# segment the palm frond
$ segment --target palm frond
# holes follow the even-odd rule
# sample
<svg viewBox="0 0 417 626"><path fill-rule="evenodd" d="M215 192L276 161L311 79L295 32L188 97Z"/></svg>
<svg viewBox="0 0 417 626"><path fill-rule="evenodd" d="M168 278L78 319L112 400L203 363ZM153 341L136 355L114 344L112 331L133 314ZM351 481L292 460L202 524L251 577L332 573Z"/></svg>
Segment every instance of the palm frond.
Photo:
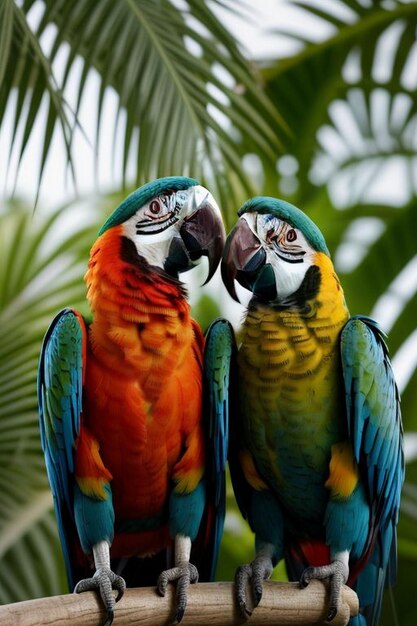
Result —
<svg viewBox="0 0 417 626"><path fill-rule="evenodd" d="M416 85L408 86L405 75L413 50L417 20L417 3L394 2L390 11L381 3L333 2L326 5L295 1L291 2L304 14L317 16L333 28L333 34L320 43L313 43L298 33L294 37L303 43L302 50L296 55L280 60L264 71L272 100L277 104L291 131L291 138L286 144L287 153L296 155L299 163L299 198L307 198L319 186L325 184L341 170L349 179L348 188L352 191L352 179L358 186L349 199L352 205L362 201L363 189L369 187L369 181L388 156L398 155L409 156L417 149L409 132L416 120L417 109L415 94ZM390 70L389 76L381 76L382 49L388 35L393 42L390 58L382 60ZM386 98L386 107L375 106L375 98ZM383 133L378 126L382 124L379 118L385 110ZM346 10L343 16L335 10L342 5ZM359 172L363 179L356 177Z"/></svg>
<svg viewBox="0 0 417 626"><path fill-rule="evenodd" d="M97 150L103 128L104 99L108 89L115 90L118 100L113 136L122 153L121 174L125 182L129 165L133 167L137 185L158 176L182 173L213 182L215 192L224 203L228 195L222 190L233 191L228 184L226 170L233 169L243 190L252 190L252 185L241 164L243 146L262 151L272 162L280 149L283 124L275 108L264 94L260 75L244 58L232 36L206 2L190 1L182 8L167 0L101 0L80 0L74 3L63 0L41 0L42 14L38 24L31 29L35 0L25 0L19 8L12 0L7 0L2 13L0 27L4 34L1 52L0 74L4 74L5 94L9 94L14 86L19 90L11 145L18 144L18 124L25 126L19 149L19 162L27 145L44 93L51 94L41 159L41 172L48 155L56 120L60 119L69 149L79 126L78 116L92 70L98 73L99 85L94 104L97 114L95 146ZM69 124L64 99L69 89L75 97ZM74 87L73 68L81 59L83 66L78 82ZM239 9L239 3L229 1L213 3L223 7ZM0 110L0 124L7 102L6 96ZM67 55L59 55L69 43ZM27 64L33 54L37 63ZM49 50L45 52L47 45L38 43L47 40ZM25 37L20 41L23 28Z"/></svg>
<svg viewBox="0 0 417 626"><path fill-rule="evenodd" d="M416 282L406 278L405 271L412 272L416 262L415 224L417 217L417 203L415 197L407 206L401 209L392 208L386 213L381 212L379 216L385 226L385 230L370 247L360 263L350 272L339 272L351 313L367 313L376 318L388 332L391 357L395 358L397 353L414 333L417 308L417 299ZM415 430L415 419L417 368L410 357L406 365L410 375L402 391L402 408L405 430ZM364 206L363 215L370 215L369 210ZM342 214L350 214L345 210Z"/></svg>
<svg viewBox="0 0 417 626"><path fill-rule="evenodd" d="M0 561L2 565L0 569L0 603L4 604L47 595L56 595L66 590L63 562L52 505L52 498L49 490L36 490L25 493L25 503L21 505L17 502L15 494L7 501L10 518L9 524L2 529L2 537L0 541ZM10 484L20 490L24 477L18 475L13 467L10 477L14 481Z"/></svg>
<svg viewBox="0 0 417 626"><path fill-rule="evenodd" d="M392 210L391 217L384 220L387 228L373 245L364 259L352 272L343 275L343 283L349 292L349 301L352 314L371 311L378 299L403 269L414 257L416 253L416 247L414 233L414 228L417 212L416 200L414 199L407 207L401 210ZM385 260L381 264L381 259Z"/></svg>
<svg viewBox="0 0 417 626"><path fill-rule="evenodd" d="M65 218L71 213L72 206L45 219L38 215L32 219L31 212L10 204L0 216L0 394L0 602L12 602L28 598L60 593L66 590L61 554L40 443L37 409L36 382L37 366L42 338L53 315L62 307L71 304L77 308L85 308L85 290L83 279L89 248L97 230L97 226L72 226L69 233L63 227Z"/></svg>
<svg viewBox="0 0 417 626"><path fill-rule="evenodd" d="M15 153L18 168L37 120L43 115L42 102L46 101L48 108L47 121L43 137L42 157L39 169L39 184L42 177L46 159L56 126L61 129L68 158L69 156L71 129L71 117L60 89L56 83L50 62L28 23L27 17L22 7L13 0L4 0L0 8L0 126L6 113L6 109L11 102L14 110L10 142L10 153Z"/></svg>

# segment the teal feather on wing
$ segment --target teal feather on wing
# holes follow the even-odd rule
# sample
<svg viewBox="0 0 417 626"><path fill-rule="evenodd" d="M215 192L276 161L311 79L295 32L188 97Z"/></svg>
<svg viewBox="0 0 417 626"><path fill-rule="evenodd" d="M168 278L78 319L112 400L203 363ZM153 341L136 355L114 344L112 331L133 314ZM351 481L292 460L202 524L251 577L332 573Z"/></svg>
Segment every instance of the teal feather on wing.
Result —
<svg viewBox="0 0 417 626"><path fill-rule="evenodd" d="M207 332L205 345L203 382L204 388L204 420L207 444L206 449L206 459L207 469L206 478L207 500L212 511L206 511L211 518L208 524L202 524L202 528L211 527L210 536L205 538L208 545L206 560L210 570L205 576L203 571L203 579L213 580L214 578L223 530L225 513L225 473L228 453L230 397L233 380L232 364L234 360L236 348L233 329L228 321L221 319L217 319L210 326Z"/></svg>
<svg viewBox="0 0 417 626"><path fill-rule="evenodd" d="M372 505L368 549L372 553L368 564L358 577L357 590L359 595L371 580L378 580L378 585L374 585L375 593L368 618L368 626L374 626L378 622L384 582L392 584L395 580L396 568L396 534L401 490L404 478L404 461L402 447L403 434L401 420L399 396L382 332L376 322L367 317L355 316L346 323L341 336L341 351L346 397L348 433L352 441L355 457ZM384 574L388 569L387 581Z"/></svg>
<svg viewBox="0 0 417 626"><path fill-rule="evenodd" d="M80 419L82 411L83 353L85 353L86 329L81 317L72 310L67 308L59 312L52 322L44 338L39 365L38 382L38 395L41 441L44 452L47 472L53 494L60 538L68 577L70 584L74 583L72 572L70 549L71 538L77 535L73 515L73 492L74 450L80 427Z"/></svg>

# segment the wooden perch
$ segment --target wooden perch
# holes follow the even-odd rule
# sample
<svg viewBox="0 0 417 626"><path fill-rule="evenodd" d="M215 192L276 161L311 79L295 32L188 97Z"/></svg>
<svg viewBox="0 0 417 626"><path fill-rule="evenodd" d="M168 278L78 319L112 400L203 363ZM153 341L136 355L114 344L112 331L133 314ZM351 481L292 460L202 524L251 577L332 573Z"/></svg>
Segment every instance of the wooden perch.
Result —
<svg viewBox="0 0 417 626"><path fill-rule="evenodd" d="M267 581L264 585L264 593L260 604L251 617L246 620L240 616L234 602L232 582L210 583L193 585L189 589L188 606L182 622L182 626L234 626L244 624L248 626L312 626L324 623L327 609L327 594L325 585L318 581L312 581L306 589L300 589L298 583L288 583ZM79 595L70 594L0 606L0 626L102 626L104 619L104 612L96 595L90 591ZM174 589L170 585L164 598L159 597L154 588L128 589L120 602L116 605L114 626L131 626L135 625L166 626L172 622L174 611ZM342 605L331 626L346 626L350 617L358 614L358 600L356 594L348 586L342 589Z"/></svg>

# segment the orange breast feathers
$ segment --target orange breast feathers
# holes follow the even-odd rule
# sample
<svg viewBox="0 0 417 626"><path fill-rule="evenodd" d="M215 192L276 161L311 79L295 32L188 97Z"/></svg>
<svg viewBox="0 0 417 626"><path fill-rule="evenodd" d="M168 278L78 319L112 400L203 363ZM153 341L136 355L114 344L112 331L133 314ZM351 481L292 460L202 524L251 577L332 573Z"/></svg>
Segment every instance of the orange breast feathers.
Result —
<svg viewBox="0 0 417 626"><path fill-rule="evenodd" d="M182 283L157 268L151 267L136 252L132 253L132 243L126 254L127 239L123 237L122 225L108 230L97 240L91 251L89 265L85 278L88 290L87 295L94 317L90 332L93 350L98 358L109 367L120 371L120 363L123 363L124 373L140 377L142 382L158 370L158 379L162 373L161 368L169 375L190 350L194 337L189 307Z"/></svg>
<svg viewBox="0 0 417 626"><path fill-rule="evenodd" d="M163 510L171 482L180 493L193 490L201 479L204 465L204 445L201 423L202 401L202 377L201 364L204 339L198 326L190 317L190 311L181 283L148 266L133 263L123 258L122 227L115 227L105 232L97 241L92 250L87 275L88 295L94 318L89 330L89 348L87 358L85 424L98 444L100 457L106 469L112 476L111 485L116 516L120 519L157 516Z"/></svg>

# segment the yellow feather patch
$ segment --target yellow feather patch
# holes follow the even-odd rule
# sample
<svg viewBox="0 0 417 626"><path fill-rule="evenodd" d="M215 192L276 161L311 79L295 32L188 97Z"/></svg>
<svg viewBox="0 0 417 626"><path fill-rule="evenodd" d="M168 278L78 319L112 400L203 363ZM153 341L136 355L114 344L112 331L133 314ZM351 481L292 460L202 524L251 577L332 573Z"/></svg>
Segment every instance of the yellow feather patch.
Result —
<svg viewBox="0 0 417 626"><path fill-rule="evenodd" d="M79 478L81 477L75 477L78 485L83 494L92 497L102 500L107 500L107 495L104 489L104 485L106 484L106 481L95 478L89 477Z"/></svg>
<svg viewBox="0 0 417 626"><path fill-rule="evenodd" d="M203 468L198 468L198 467L188 471L185 475L176 474L174 478L176 482L175 486L174 491L179 494L185 494L190 493L195 490L197 486L201 480L203 475Z"/></svg>
<svg viewBox="0 0 417 626"><path fill-rule="evenodd" d="M239 455L241 466L246 479L252 488L258 491L266 490L269 488L260 477L255 467L252 455L248 450L242 450Z"/></svg>
<svg viewBox="0 0 417 626"><path fill-rule="evenodd" d="M330 489L333 497L341 499L346 499L351 496L357 484L359 475L358 468L353 456L352 446L349 442L345 441L333 445L331 449L332 451L330 465L330 475L324 486Z"/></svg>
<svg viewBox="0 0 417 626"><path fill-rule="evenodd" d="M81 424L80 433L77 442L76 448L75 465L75 479L80 489L85 495L102 500L107 500L107 494L103 487L112 479L111 473L106 469L100 456L98 443L85 426Z"/></svg>

